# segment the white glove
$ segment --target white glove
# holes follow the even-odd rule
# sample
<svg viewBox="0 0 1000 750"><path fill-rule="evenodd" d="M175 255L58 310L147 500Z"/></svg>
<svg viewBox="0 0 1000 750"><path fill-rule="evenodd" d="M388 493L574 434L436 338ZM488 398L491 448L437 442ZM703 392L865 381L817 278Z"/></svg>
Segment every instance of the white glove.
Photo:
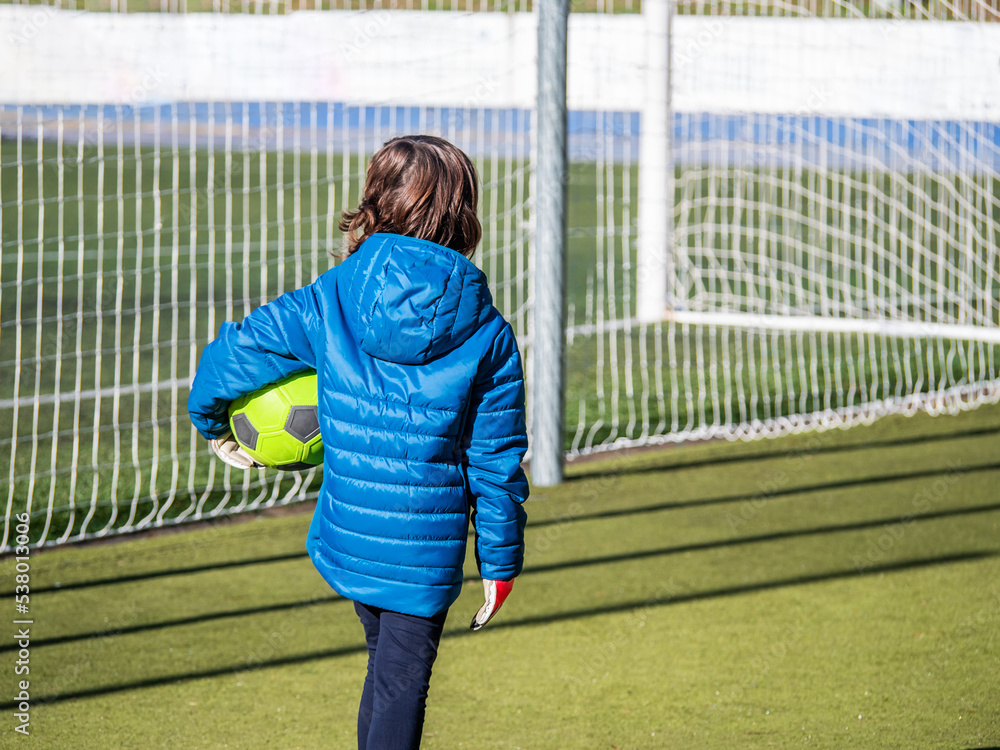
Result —
<svg viewBox="0 0 1000 750"><path fill-rule="evenodd" d="M218 458L228 465L237 469L246 470L253 468L261 468L263 465L255 461L250 455L246 453L236 440L230 431L222 436L209 441L210 446Z"/></svg>
<svg viewBox="0 0 1000 750"><path fill-rule="evenodd" d="M483 579L486 601L473 620L470 626L470 630L479 630L488 623L500 608L512 590L514 581L496 581Z"/></svg>

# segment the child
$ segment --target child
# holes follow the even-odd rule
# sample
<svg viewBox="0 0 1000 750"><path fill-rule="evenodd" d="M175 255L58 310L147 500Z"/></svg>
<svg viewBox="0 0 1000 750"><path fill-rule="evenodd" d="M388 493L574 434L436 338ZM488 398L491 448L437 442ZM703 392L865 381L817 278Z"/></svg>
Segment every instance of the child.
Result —
<svg viewBox="0 0 1000 750"><path fill-rule="evenodd" d="M479 630L500 608L522 566L527 482L519 465L527 448L522 366L512 329L493 305L484 274L469 261L481 237L476 169L466 155L447 141L426 135L391 139L372 157L359 209L345 213L340 224L348 239L348 258L312 283L258 308L238 324L225 323L202 355L188 401L192 421L223 461L246 470L255 464L229 434L227 407L232 400L307 367L317 370L321 430L325 453L323 484L305 545L316 567L335 590L353 601L364 628L370 658L358 718L359 749L419 748L429 679L448 609L461 592L469 520L476 531L475 551L487 598L470 626Z"/></svg>

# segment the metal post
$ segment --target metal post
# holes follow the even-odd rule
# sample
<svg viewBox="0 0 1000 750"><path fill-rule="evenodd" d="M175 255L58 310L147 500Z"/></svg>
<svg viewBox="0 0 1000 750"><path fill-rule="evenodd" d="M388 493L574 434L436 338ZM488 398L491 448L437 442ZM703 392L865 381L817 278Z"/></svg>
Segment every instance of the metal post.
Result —
<svg viewBox="0 0 1000 750"><path fill-rule="evenodd" d="M566 196L568 177L566 138L566 74L567 60L568 0L539 0L538 43L538 79L536 165L536 232L534 254L534 290L532 360L532 450L531 475L535 486L553 486L561 483L563 476L563 438L565 414L565 337L566 303L565 274L567 253L566 238Z"/></svg>
<svg viewBox="0 0 1000 750"><path fill-rule="evenodd" d="M668 292L667 285L670 257L669 251L673 205L673 168L670 151L671 123L669 89L669 66L670 0L643 0L642 11L646 32L646 96L642 106L639 163L638 247L637 262L637 317L641 323L652 323L662 320L666 309Z"/></svg>

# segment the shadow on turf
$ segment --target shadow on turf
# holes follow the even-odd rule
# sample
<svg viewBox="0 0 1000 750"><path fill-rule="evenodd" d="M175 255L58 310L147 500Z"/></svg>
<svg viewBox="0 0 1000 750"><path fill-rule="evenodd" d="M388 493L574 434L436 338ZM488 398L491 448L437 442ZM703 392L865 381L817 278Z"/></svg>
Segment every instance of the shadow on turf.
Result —
<svg viewBox="0 0 1000 750"><path fill-rule="evenodd" d="M667 502L622 509L617 509L557 517L533 522L529 521L528 528L535 529L581 521L631 516L668 510L676 510L748 501L761 502L783 497L857 487L875 484L924 479L956 473L966 474L1000 470L1000 462L982 465L954 467L913 472L795 486L766 492L745 493L677 502ZM168 577L237 567L288 561L308 557L304 551L279 555L219 562L196 566L156 571L149 571L110 578L103 578L31 589L34 594L58 592ZM13 591L2 591L0 597L13 596Z"/></svg>
<svg viewBox="0 0 1000 750"><path fill-rule="evenodd" d="M588 566L630 561L667 555L732 547L750 544L790 539L815 535L854 531L953 517L964 516L1000 510L1000 503L991 505L936 511L920 514L911 514L804 529L791 530L748 536L743 536L721 541L715 541L623 553L550 564L526 568L524 573L536 573L557 571Z"/></svg>
<svg viewBox="0 0 1000 750"><path fill-rule="evenodd" d="M731 539L629 552L528 567L522 572L522 576L678 554L724 548L817 535L854 531L954 517L965 516L1000 510L999 504L935 511L922 514L886 517L864 521L738 537ZM311 606L347 601L338 596L333 595L313 599L205 614L108 630L74 634L31 641L35 647L49 646L98 638L105 638L207 622L297 609ZM17 643L0 644L0 652L17 650ZM468 578L464 582L474 581L478 578Z"/></svg>
<svg viewBox="0 0 1000 750"><path fill-rule="evenodd" d="M495 623L490 626L491 631L549 624L597 616L725 597L875 574L900 571L1000 557L1000 551L965 553L872 566L860 574L855 568L843 570L680 594L632 601L598 607L578 609ZM45 696L33 697L33 706L111 694L199 679L211 678L268 668L280 667L364 653L367 646L360 644L272 659L252 666L238 665L99 686ZM446 630L445 637L464 637L472 632L462 627ZM16 708L16 700L0 704L2 711Z"/></svg>
<svg viewBox="0 0 1000 750"><path fill-rule="evenodd" d="M330 596L304 600L210 613L125 627L120 627L110 630L102 630L41 639L32 639L30 644L34 647L50 646L95 639L115 637L163 629L262 614L288 611L318 605L340 603L348 601L332 593ZM0 652L19 650L17 642L0 645Z"/></svg>
<svg viewBox="0 0 1000 750"><path fill-rule="evenodd" d="M307 553L303 551L277 555L231 561L224 561L195 566L162 570L148 571L111 578L95 579L41 587L32 587L31 594L37 594L59 592L105 585L139 581L176 575L182 575L238 567L287 561L307 557ZM0 597L7 595L13 596L13 592L0 592Z"/></svg>
<svg viewBox="0 0 1000 750"><path fill-rule="evenodd" d="M960 466L870 477L826 482L809 485L801 485L768 491L751 493L744 493L676 502L668 502L619 509L591 512L542 520L528 524L532 529L578 521L614 518L662 511L742 502L751 500L755 502L768 501L776 498L887 483L906 481L958 474L967 474L1000 470L1000 462L971 466Z"/></svg>
<svg viewBox="0 0 1000 750"><path fill-rule="evenodd" d="M1000 426L973 429L951 433L902 436L881 441L867 441L808 448L747 452L658 466L650 466L631 468L624 467L618 470L597 468L573 473L565 478L567 484L615 475L632 475L650 473L663 473L681 470L709 467L737 463L744 463L789 457L809 456L913 445L934 442L943 442L1000 433Z"/></svg>

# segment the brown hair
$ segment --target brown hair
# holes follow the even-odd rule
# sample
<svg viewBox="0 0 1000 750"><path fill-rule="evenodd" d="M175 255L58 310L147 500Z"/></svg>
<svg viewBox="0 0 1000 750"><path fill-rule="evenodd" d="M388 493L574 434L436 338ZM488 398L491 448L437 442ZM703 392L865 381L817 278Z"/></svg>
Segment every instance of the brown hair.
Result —
<svg viewBox="0 0 1000 750"><path fill-rule="evenodd" d="M457 251L468 257L472 256L482 236L482 228L476 212L478 200L478 178L474 165L466 154L448 141L427 134L392 138L374 155L368 167L363 197L358 209L344 212L338 227L347 234L347 253L352 254L368 237L377 232L393 233L431 241Z"/></svg>

